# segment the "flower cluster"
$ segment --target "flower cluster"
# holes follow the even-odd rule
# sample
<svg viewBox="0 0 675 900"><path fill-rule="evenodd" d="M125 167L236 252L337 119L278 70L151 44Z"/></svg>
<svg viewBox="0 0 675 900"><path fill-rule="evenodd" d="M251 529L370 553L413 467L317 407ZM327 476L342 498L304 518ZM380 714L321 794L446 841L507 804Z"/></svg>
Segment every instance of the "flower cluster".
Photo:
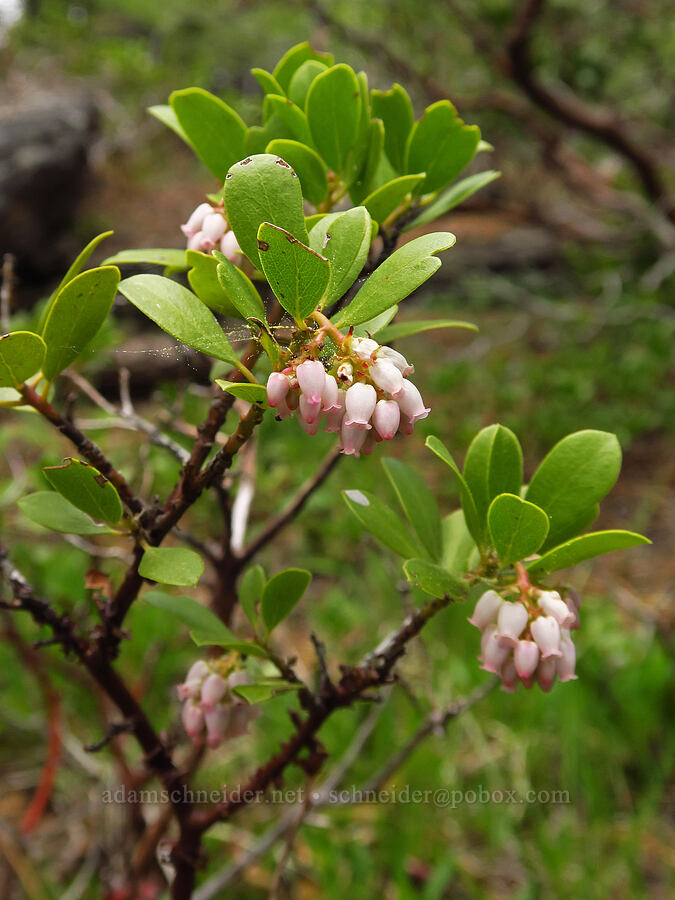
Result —
<svg viewBox="0 0 675 900"><path fill-rule="evenodd" d="M196 746L204 743L204 734L209 747L214 748L227 739L234 738L247 732L249 721L256 716L256 709L232 693L234 687L251 682L244 670L234 668L230 655L209 664L201 660L194 663L188 672L185 681L177 686L178 697L183 702L182 719L186 732Z"/></svg>
<svg viewBox="0 0 675 900"><path fill-rule="evenodd" d="M415 421L426 417L431 410L425 406L418 388L407 378L415 370L397 350L379 344L373 339L349 335L341 339L338 350L326 366L318 360L297 358L280 372L272 372L267 383L268 404L276 410L277 418L284 419L296 414L301 427L310 435L316 434L325 414L325 431L338 433L342 452L351 455L370 454L378 441L392 439L399 431L411 435Z"/></svg>
<svg viewBox="0 0 675 900"><path fill-rule="evenodd" d="M505 691L515 691L520 680L528 690L536 681L544 692L550 691L557 676L563 682L575 679L576 655L570 632L579 627L579 604L571 594L565 601L558 592L531 587L521 592L518 600L505 599L492 589L485 592L478 601L472 617L468 621L482 631L480 659L484 670L500 675Z"/></svg>
<svg viewBox="0 0 675 900"><path fill-rule="evenodd" d="M204 201L191 214L185 224L181 225L181 229L187 238L187 249L209 253L217 247L230 261L235 262L237 256L240 252L234 232L230 228L222 206L214 207Z"/></svg>

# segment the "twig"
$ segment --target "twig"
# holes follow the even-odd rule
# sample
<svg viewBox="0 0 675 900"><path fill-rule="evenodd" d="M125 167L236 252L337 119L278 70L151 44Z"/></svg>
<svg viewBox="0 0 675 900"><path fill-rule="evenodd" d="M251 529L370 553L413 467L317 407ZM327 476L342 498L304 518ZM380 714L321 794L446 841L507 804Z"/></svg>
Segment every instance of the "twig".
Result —
<svg viewBox="0 0 675 900"><path fill-rule="evenodd" d="M84 746L85 751L89 753L98 752L109 744L116 736L133 731L134 722L130 720L124 720L120 722L112 722L108 724L105 735L97 742Z"/></svg>
<svg viewBox="0 0 675 900"><path fill-rule="evenodd" d="M240 465L238 470L240 474L236 495L230 511L230 551L236 555L242 552L246 536L246 531L251 505L255 494L256 456L254 441L250 441L242 451Z"/></svg>
<svg viewBox="0 0 675 900"><path fill-rule="evenodd" d="M260 534L246 548L239 557L239 566L243 567L255 556L288 524L297 516L313 493L322 485L342 456L337 449L333 449L328 454L315 474L307 480L278 516L270 522Z"/></svg>

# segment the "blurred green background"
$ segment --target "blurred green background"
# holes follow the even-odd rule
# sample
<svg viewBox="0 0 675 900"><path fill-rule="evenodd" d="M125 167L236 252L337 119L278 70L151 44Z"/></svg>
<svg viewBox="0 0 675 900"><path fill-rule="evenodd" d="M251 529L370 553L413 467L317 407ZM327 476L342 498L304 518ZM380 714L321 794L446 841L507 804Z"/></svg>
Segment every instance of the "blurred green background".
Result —
<svg viewBox="0 0 675 900"><path fill-rule="evenodd" d="M583 596L582 627L577 636L579 681L555 687L551 694L494 692L420 747L388 784L419 789L569 791L569 804L393 804L324 809L297 835L279 896L298 898L621 898L671 898L675 887L672 800L674 762L672 631L675 385L673 377L675 226L667 201L650 198L634 164L608 140L537 106L518 80L507 51L522 6L505 0L426 4L405 0L334 3L122 0L72 3L31 2L0 44L3 117L52 98L93 105L100 116L97 136L88 150L90 174L75 220L57 240L64 261L97 232L115 229L99 257L130 246L183 246L179 225L214 183L184 146L144 111L177 88L198 84L224 97L251 123L261 104L250 66L270 69L289 45L307 39L367 73L374 88L403 82L420 111L446 91L467 122L477 122L496 150L479 165L501 169L503 176L442 222L459 238L436 277L403 307L402 316L467 318L480 325L480 335L442 330L401 343L433 412L412 439L394 444L391 453L420 468L448 512L456 502L455 486L417 438L437 432L460 458L477 429L498 420L520 435L528 474L551 445L572 429L615 430L625 451L621 480L604 505L600 526L642 530L655 544L578 567L571 580ZM5 617L1 647L0 896L111 898L123 875L122 808L101 806L101 791L120 782L120 763L109 750L89 756L80 749L102 735L102 702L54 649L43 650L34 681L26 678L20 653L37 634L24 620L13 633ZM557 0L546 4L532 31L532 75L585 110L601 111L641 150L671 194L675 19L666 0ZM270 572L290 562L315 571L313 589L281 633L306 672L316 663L307 636L312 629L327 644L330 660L355 661L410 608L396 560L362 532L338 499L340 488L361 487L389 496L377 454L366 460L345 460L263 559ZM3 413L0 521L18 564L38 588L80 619L89 615L92 593L83 586L91 558L79 547L37 532L13 508L18 495L43 486L38 466L59 462L66 450L41 421ZM460 608L443 613L403 661L401 683L381 706L378 725L344 784L358 786L379 771L433 708L442 708L484 681L475 661L478 640ZM143 414L197 425L208 403L207 378L187 360L148 376L164 346L162 334L143 332L122 308L98 339L97 357L84 370L114 396L117 366L129 365ZM178 736L174 686L196 655L180 629L142 601L132 611L121 665L159 726ZM257 485L250 526L252 533L316 467L330 445L327 435L308 440L294 422L264 422L257 446ZM210 757L198 780L205 786L235 782L288 735L287 697L268 703L251 736ZM62 694L63 753L51 802L38 828L22 837L17 826L38 781L45 754L44 669ZM174 461L124 431L93 432L146 495L165 495L177 473ZM207 878L244 853L280 810L261 805L210 834ZM267 898L282 841L218 897ZM16 327L31 322L32 306L59 277L24 264L18 273ZM339 758L371 709L365 705L336 715L321 734L333 758ZM191 516L195 531L210 538L216 505L205 499ZM116 557L97 559L97 567L119 578L122 563ZM77 399L77 416L92 419L97 413ZM304 784L297 771L287 785Z"/></svg>

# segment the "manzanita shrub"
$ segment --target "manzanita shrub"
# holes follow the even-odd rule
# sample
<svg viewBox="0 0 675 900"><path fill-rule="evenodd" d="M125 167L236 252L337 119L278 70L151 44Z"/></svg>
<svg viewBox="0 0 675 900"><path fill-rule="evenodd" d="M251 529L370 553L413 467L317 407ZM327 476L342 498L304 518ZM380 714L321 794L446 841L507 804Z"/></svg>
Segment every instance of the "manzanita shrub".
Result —
<svg viewBox="0 0 675 900"><path fill-rule="evenodd" d="M452 434L427 437L428 461L457 482L462 507L443 514L421 474L396 459L383 456L381 463L401 508L395 511L374 495L345 486L344 501L363 527L402 559L402 573L428 598L358 665L342 665L340 680L332 680L320 650L318 687L302 682L274 631L301 600L313 575L296 566L269 575L253 559L295 514L327 473L328 465L243 553L222 542L222 555L209 554L208 564L223 572L232 597L210 609L184 592L199 581L206 559L193 547L162 545L206 491L218 491L226 519L218 528L229 534L231 506L223 477L265 416L295 419L309 437L322 428L336 435L336 455L382 453L383 441L414 439L414 423L434 414L413 379L414 365L398 348L400 340L427 329L474 326L455 320L393 322L400 304L436 271L455 237L428 226L495 177L494 170L462 176L477 154L491 150L476 126L464 124L449 101L434 102L416 119L410 97L399 84L384 92L369 88L366 76L303 43L289 50L272 72L252 70L263 91L261 124L248 125L221 99L197 87L174 92L167 105L150 110L190 146L216 179L216 190L196 200L182 227L187 249L133 249L118 253L96 268L85 267L105 233L85 247L49 300L37 330L10 332L0 342L2 406L40 414L74 444L74 457L43 471L50 489L25 495L17 502L23 515L47 528L97 542L99 535L120 535L134 546L132 561L107 598L98 598L96 624L77 623L35 592L2 551L2 569L14 596L4 606L27 611L69 655L76 657L119 710L144 752L144 765L170 789L176 824L167 872L174 898L191 896L200 862L201 837L212 824L228 819L249 802L247 792L211 805L194 804L185 790L190 777L176 750L156 730L115 666L120 644L135 637L125 631L125 615L138 600L155 605L186 626L195 645L194 662L177 690L185 733L194 744L222 753L256 716L264 724L266 700L281 692L294 692L302 712L292 712L293 730L280 750L241 780L252 796L279 782L288 766L298 764L315 776L326 753L316 736L328 716L388 683L407 645L440 609L456 602L482 634L465 652L478 655L483 669L498 676L505 690L542 689L575 678L574 629L579 627L580 596L556 573L600 554L641 544L647 539L625 530L588 531L619 474L621 454L615 435L589 430L569 435L554 446L525 485L521 447L515 433L498 423L484 429L471 441L461 470L448 448ZM189 450L158 427L126 412L141 441L152 441L180 460L180 478L164 500L139 496L111 459L58 407L59 383L100 330L118 292L171 337L216 361L218 373L209 410ZM245 350L236 352L227 334L234 318L249 336ZM239 413L238 425L218 443L219 434L231 409ZM231 631L234 603L240 604L248 624ZM122 277L120 271L139 264L159 271Z"/></svg>

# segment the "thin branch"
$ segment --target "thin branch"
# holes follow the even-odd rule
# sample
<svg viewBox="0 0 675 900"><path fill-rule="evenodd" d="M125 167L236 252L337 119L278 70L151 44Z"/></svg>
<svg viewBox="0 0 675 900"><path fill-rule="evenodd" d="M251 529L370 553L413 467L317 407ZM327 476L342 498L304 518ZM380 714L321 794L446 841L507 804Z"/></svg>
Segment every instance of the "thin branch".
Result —
<svg viewBox="0 0 675 900"><path fill-rule="evenodd" d="M242 568L267 545L279 532L297 516L313 493L322 485L342 456L337 448L330 451L315 474L308 479L301 487L298 492L276 518L269 522L262 532L249 544L239 557L239 564Z"/></svg>

